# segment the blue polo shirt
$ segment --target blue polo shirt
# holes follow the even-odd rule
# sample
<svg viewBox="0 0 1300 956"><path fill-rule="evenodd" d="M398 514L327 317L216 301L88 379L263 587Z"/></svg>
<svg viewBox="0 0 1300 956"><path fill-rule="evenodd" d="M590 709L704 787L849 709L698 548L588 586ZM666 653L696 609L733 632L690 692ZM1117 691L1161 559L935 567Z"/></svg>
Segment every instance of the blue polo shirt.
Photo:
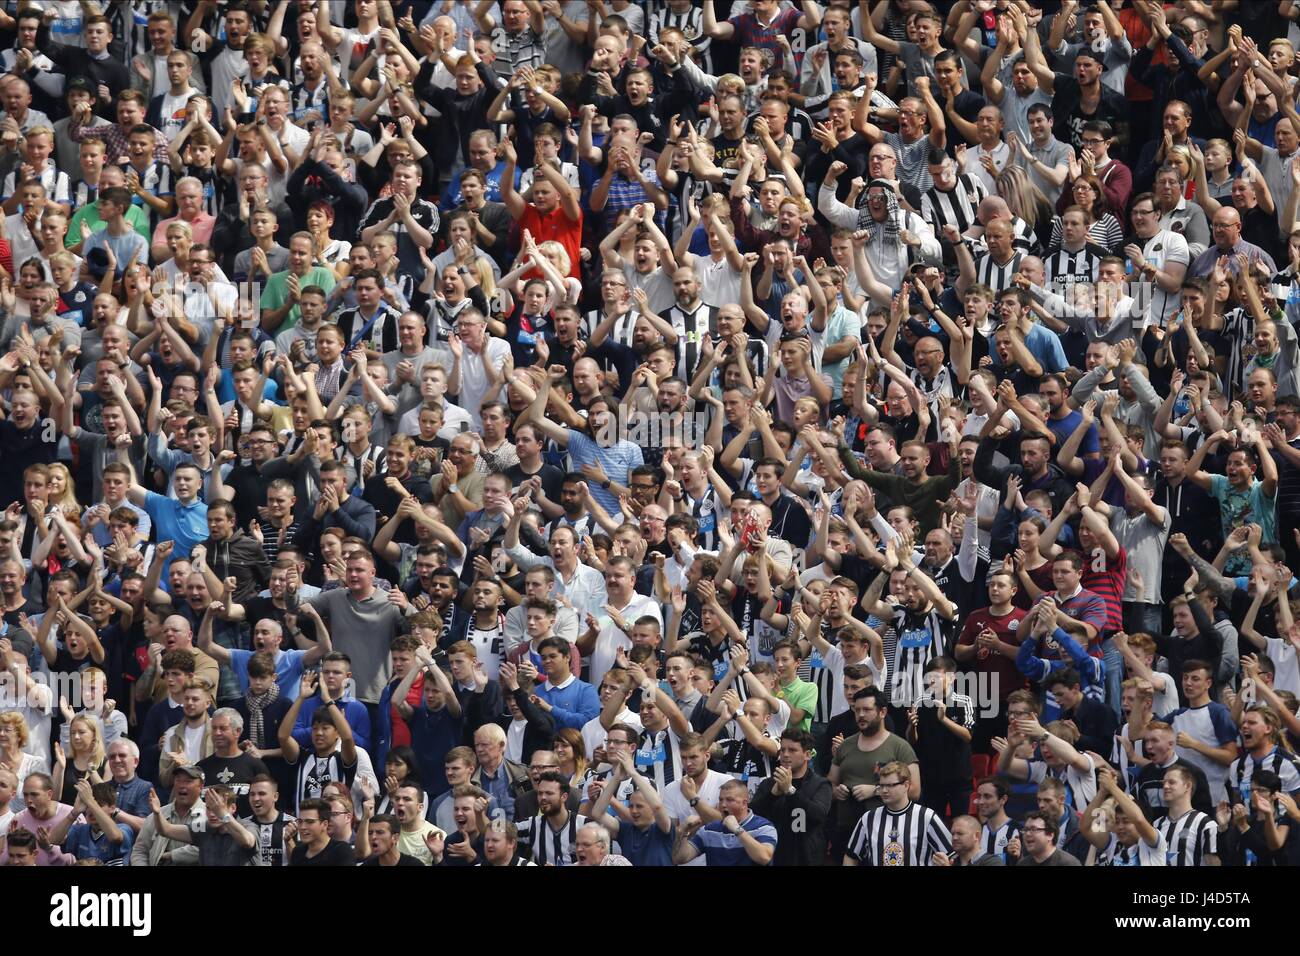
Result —
<svg viewBox="0 0 1300 956"><path fill-rule="evenodd" d="M165 563L161 573L160 581L165 586L171 561L177 557L189 557L193 547L207 540L209 531L206 519L207 505L197 499L189 505L184 505L178 500L147 491L143 508L153 522L158 542L171 540L176 544Z"/></svg>
<svg viewBox="0 0 1300 956"><path fill-rule="evenodd" d="M121 784L115 783L117 796L116 805L120 810L133 816L146 817L151 813L148 796L153 787L149 782L137 775L129 781Z"/></svg>
<svg viewBox="0 0 1300 956"><path fill-rule="evenodd" d="M304 668L303 659L308 652L303 650L295 649L286 650L280 649L275 654L275 679L280 695L289 699L295 698ZM235 676L241 693L246 693L249 687L248 672L248 662L256 651L230 648L231 668Z"/></svg>
<svg viewBox="0 0 1300 956"><path fill-rule="evenodd" d="M734 835L723 828L722 822L718 821L707 825L690 838L690 843L705 856L706 866L757 866L749 857L738 835ZM776 827L769 821L752 813L740 825L743 830L750 833L759 843L776 847L778 836Z"/></svg>
<svg viewBox="0 0 1300 956"><path fill-rule="evenodd" d="M675 823L666 834L660 830L657 824L653 823L643 831L630 823L624 822L619 827L618 841L622 854L635 866L672 866L672 850L676 835Z"/></svg>

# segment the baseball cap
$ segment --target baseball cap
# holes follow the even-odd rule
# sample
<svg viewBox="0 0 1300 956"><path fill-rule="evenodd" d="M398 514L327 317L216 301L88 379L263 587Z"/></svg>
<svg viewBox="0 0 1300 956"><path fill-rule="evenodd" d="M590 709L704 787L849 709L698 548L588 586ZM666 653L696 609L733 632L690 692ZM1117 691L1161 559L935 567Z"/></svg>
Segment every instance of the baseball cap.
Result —
<svg viewBox="0 0 1300 956"><path fill-rule="evenodd" d="M65 96L74 91L82 91L94 94L97 92L95 84L87 76L76 76L68 79L65 86Z"/></svg>
<svg viewBox="0 0 1300 956"><path fill-rule="evenodd" d="M201 782L205 782L205 776L204 771L195 765L182 765L175 768L174 775L183 773Z"/></svg>

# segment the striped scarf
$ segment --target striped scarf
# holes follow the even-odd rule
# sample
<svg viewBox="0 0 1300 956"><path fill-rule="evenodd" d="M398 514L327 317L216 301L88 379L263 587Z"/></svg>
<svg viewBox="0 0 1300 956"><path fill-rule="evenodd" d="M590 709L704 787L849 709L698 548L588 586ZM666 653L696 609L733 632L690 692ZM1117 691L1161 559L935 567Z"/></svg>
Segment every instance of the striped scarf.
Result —
<svg viewBox="0 0 1300 956"><path fill-rule="evenodd" d="M870 234L869 242L873 244L883 242L894 246L899 242L900 214L897 195L891 183L883 180L872 180L864 194L874 187L880 187L884 189L886 205L886 214L883 221L876 221L867 207L863 206L859 212L859 228L867 230Z"/></svg>
<svg viewBox="0 0 1300 956"><path fill-rule="evenodd" d="M273 682L266 693L259 695L255 694L250 690L246 693L245 697L249 718L248 735L254 746L260 749L266 748L264 721L264 710L277 700L279 696L279 686Z"/></svg>

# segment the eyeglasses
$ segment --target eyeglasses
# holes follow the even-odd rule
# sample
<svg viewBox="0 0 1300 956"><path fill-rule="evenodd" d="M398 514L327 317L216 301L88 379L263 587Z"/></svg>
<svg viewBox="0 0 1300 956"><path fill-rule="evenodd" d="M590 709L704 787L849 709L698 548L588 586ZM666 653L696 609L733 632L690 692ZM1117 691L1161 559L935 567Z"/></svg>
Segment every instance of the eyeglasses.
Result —
<svg viewBox="0 0 1300 956"><path fill-rule="evenodd" d="M877 785L878 789L891 789L906 785L901 781L896 781L891 783L881 782Z"/></svg>
<svg viewBox="0 0 1300 956"><path fill-rule="evenodd" d="M1030 832L1046 834L1051 831L1044 827L1034 827L1026 826L1022 828L1022 832Z"/></svg>

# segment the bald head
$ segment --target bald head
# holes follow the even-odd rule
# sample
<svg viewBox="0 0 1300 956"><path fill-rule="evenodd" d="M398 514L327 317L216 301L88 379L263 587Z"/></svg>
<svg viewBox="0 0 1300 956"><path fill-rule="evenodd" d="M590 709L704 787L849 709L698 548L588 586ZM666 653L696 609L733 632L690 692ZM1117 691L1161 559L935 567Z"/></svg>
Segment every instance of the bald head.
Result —
<svg viewBox="0 0 1300 956"><path fill-rule="evenodd" d="M1012 216L1010 208L1004 199L999 196L988 196L980 202L977 215L980 222L987 226L996 220L1003 219L1009 220Z"/></svg>
<svg viewBox="0 0 1300 956"><path fill-rule="evenodd" d="M1213 239L1217 248L1224 253L1231 251L1241 239L1241 216L1237 209L1230 205L1224 205L1214 214L1212 226Z"/></svg>

